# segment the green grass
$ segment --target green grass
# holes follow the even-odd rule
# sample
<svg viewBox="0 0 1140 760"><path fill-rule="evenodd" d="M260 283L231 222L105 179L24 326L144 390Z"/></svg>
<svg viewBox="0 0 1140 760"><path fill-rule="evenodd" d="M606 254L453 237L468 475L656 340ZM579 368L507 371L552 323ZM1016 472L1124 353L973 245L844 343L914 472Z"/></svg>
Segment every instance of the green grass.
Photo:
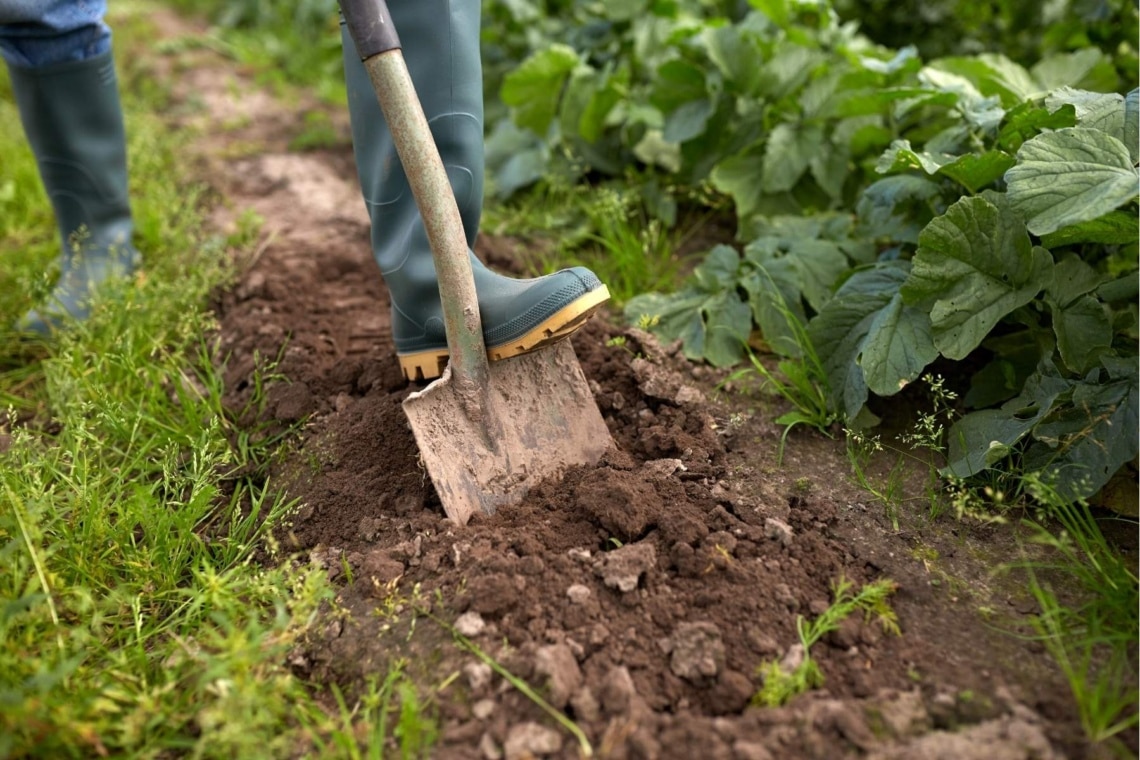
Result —
<svg viewBox="0 0 1140 760"><path fill-rule="evenodd" d="M295 2L280 0L168 0L167 4L189 14L194 14L209 21L212 27L204 38L198 40L255 72L259 82L285 92L295 85L309 87L326 101L339 104L347 103L342 73L340 32L336 5L320 0L302 0Z"/></svg>
<svg viewBox="0 0 1140 760"><path fill-rule="evenodd" d="M651 291L672 290L681 279L685 264L676 254L682 235L670 230L658 219L651 219L641 204L628 193L622 193L610 188L598 188L580 201L589 229L580 247L571 254L574 260L592 269L608 286L616 305L620 306L638 294Z"/></svg>
<svg viewBox="0 0 1140 760"><path fill-rule="evenodd" d="M363 695L351 706L339 688L332 686L332 693L337 705L339 729L325 739L318 730L313 736L317 757L343 757L352 760L382 760L393 739L401 760L430 757L430 750L438 739L439 729L436 720L430 713L430 707L420 696L417 688L405 671L405 663L396 660L382 679L376 675L369 676Z"/></svg>
<svg viewBox="0 0 1140 760"><path fill-rule="evenodd" d="M316 689L296 678L284 662L332 594L323 572L283 556L273 566L254 562L254 552L276 556L269 530L292 506L266 479L284 437L236 425L243 412L222 407L221 357L213 350L214 317L206 308L208 294L233 280L233 258L256 239L254 218L228 241L203 232L204 189L185 173L191 135L174 131L156 115L166 110L168 95L153 79L147 59L156 35L145 4L117 5L112 16L128 132L132 199L145 274L105 291L90 319L46 340L23 340L0 326L0 757L358 757L362 747L406 748L405 758L426 754L433 725L411 686L399 678L389 700L401 717L377 735L367 693L340 712L322 709ZM0 81L0 244L0 324L7 326L51 286L51 262L58 251L54 221L24 140L5 76ZM271 360L254 380L257 389L274 379Z"/></svg>
<svg viewBox="0 0 1140 760"><path fill-rule="evenodd" d="M708 218L684 219L671 229L649 216L630 179L596 187L569 185L563 180L547 180L505 201L490 202L485 209L482 229L493 234L515 236L535 243L522 265L539 274L570 265L590 267L609 288L616 308L635 296L646 291L672 291L691 263L677 253L688 236L696 233Z"/></svg>
<svg viewBox="0 0 1140 760"><path fill-rule="evenodd" d="M1030 589L1040 608L1033 623L1041 640L1066 677L1076 703L1082 726L1092 742L1106 742L1126 731L1135 731L1140 721L1136 675L1137 669L1136 646L1140 636L1140 589L1136 567L1111 548L1086 504L1068 502L1047 485L1035 480L1026 487L1056 521L1053 529L1031 522L1036 542L1052 548L1054 560L1022 563L1018 566L1028 572ZM1070 605L1062 601L1061 589L1067 589L1081 600Z"/></svg>
<svg viewBox="0 0 1140 760"><path fill-rule="evenodd" d="M831 438L831 426L841 418L831 407L827 374L803 323L786 304L777 287L772 287L773 306L782 316L788 326L788 338L797 350L797 355L777 361L777 373L769 369L751 349L746 347L751 367L739 370L728 378L731 381L754 372L763 379L763 387L781 397L792 405L792 409L778 417L774 422L784 426L777 452L777 463L781 464L788 435L798 425L806 425Z"/></svg>

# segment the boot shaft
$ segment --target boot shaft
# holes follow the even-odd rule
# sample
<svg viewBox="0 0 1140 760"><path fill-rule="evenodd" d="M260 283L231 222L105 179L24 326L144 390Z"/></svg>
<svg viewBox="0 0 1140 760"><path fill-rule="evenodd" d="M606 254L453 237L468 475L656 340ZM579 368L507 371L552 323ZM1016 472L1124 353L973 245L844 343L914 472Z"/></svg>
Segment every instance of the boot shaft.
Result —
<svg viewBox="0 0 1140 760"><path fill-rule="evenodd" d="M13 91L25 133L36 157L40 175L55 212L66 255L71 252L77 231L84 230L83 248L98 252L114 246L129 247L132 228L129 200L124 125L113 58L109 53L89 59L34 68L9 65Z"/></svg>
<svg viewBox="0 0 1140 760"><path fill-rule="evenodd" d="M402 52L455 193L469 247L475 243L483 200L483 105L482 72L479 42L481 17L479 0L408 0L388 4L403 47ZM368 76L345 29L342 25L345 72L355 155L362 191L372 222L373 251L383 273L392 273L407 265L410 253L421 245L422 227L412 194Z"/></svg>

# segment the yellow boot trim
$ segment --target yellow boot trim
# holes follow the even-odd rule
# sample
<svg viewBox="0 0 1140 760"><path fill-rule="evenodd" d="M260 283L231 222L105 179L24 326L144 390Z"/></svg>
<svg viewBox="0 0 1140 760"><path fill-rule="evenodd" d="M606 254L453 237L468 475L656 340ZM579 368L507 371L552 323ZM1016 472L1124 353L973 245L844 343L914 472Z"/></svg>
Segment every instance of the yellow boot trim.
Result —
<svg viewBox="0 0 1140 760"><path fill-rule="evenodd" d="M493 362L530 352L564 339L583 326L591 315L611 297L608 288L604 285L586 293L565 306L531 330L518 338L501 345L487 348L488 360ZM406 354L398 354L399 365L407 381L431 381L441 376L448 360L448 350L442 349Z"/></svg>

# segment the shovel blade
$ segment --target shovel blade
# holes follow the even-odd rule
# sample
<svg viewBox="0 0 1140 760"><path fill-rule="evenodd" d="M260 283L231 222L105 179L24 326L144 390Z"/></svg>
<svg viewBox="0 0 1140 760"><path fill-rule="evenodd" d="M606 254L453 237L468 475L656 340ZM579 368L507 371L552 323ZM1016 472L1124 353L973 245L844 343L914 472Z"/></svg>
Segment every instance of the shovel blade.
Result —
<svg viewBox="0 0 1140 760"><path fill-rule="evenodd" d="M484 388L460 388L449 371L422 391L410 395L403 403L425 465L450 520L463 526L474 512L492 513L521 500L529 489L544 478L562 475L569 466L597 463L612 441L569 341L563 340L550 347L490 364L490 380Z"/></svg>

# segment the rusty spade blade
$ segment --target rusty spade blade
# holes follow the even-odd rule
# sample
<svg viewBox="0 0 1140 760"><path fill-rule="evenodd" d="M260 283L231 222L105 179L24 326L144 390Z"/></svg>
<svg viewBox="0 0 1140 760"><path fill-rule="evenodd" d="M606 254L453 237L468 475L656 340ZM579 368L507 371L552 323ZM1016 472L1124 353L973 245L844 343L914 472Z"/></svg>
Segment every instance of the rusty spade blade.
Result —
<svg viewBox="0 0 1140 760"><path fill-rule="evenodd" d="M425 226L439 282L450 360L442 377L405 400L404 406L425 465L449 518L462 526L476 512L489 513L520 500L528 489L543 478L560 475L571 465L596 463L612 441L568 340L489 365L463 226L446 172L408 73L385 0L342 0L341 6L350 33L374 87Z"/></svg>

